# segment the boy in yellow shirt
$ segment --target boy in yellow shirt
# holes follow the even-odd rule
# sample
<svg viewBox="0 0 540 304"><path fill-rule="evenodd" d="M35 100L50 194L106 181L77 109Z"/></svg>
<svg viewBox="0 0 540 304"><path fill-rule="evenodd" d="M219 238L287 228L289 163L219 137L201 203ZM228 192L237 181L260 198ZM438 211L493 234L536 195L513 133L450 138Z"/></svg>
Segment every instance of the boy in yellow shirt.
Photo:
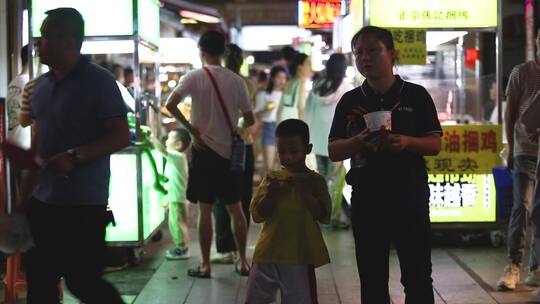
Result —
<svg viewBox="0 0 540 304"><path fill-rule="evenodd" d="M306 167L305 162L306 156L311 152L312 146L309 142L309 130L307 124L297 119L288 119L279 124L276 130L278 156L283 169L268 172L259 186L250 207L254 223L264 223L257 242L253 258L253 265L248 279L246 300L248 304L270 303L274 301L276 292L279 288L281 295L281 303L288 304L318 303L314 268L330 263L329 255L317 222L326 223L330 221L331 200L325 180L322 176Z"/></svg>

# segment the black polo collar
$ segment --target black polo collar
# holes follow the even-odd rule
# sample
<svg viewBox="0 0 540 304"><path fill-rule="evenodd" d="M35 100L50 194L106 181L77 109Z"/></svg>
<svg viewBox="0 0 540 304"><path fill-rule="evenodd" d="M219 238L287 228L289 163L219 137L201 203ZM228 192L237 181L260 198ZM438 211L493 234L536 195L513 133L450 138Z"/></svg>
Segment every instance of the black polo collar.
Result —
<svg viewBox="0 0 540 304"><path fill-rule="evenodd" d="M403 89L405 83L399 75L395 75L395 81L388 91L381 95L376 93L369 85L368 81L366 79L361 86L361 91L364 96L369 102L373 106L382 110L391 110L396 107L399 103L401 93ZM379 109L371 109L374 110L379 110Z"/></svg>

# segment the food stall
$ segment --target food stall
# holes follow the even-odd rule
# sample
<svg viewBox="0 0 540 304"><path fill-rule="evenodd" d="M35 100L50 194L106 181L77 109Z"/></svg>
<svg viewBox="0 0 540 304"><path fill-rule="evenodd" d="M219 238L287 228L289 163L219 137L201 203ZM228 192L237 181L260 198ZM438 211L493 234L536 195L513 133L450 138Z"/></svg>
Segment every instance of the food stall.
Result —
<svg viewBox="0 0 540 304"><path fill-rule="evenodd" d="M82 15L85 20L85 39L81 52L100 64L106 61L120 63L133 69L134 81L131 94L117 81L129 111L128 118L132 140L131 146L111 156L111 169L109 205L114 214L115 224L107 226L106 239L112 246L141 246L158 231L165 218L165 213L159 200L166 191L167 178L161 175L163 168L163 155L152 145L153 139L161 137L160 90L158 79L158 49L160 33L159 0L95 0L91 1L81 0L34 0L29 3L30 41L29 46L33 46L33 41L40 36L40 26L47 10L66 6L76 8ZM31 65L31 76L38 75L46 70L46 66L40 65L36 57Z"/></svg>
<svg viewBox="0 0 540 304"><path fill-rule="evenodd" d="M499 153L502 149L502 129L500 124L490 124L487 119L495 108L501 123L500 102L500 93L502 40L500 0L480 0L476 1L462 0L421 0L413 1L391 0L353 0L349 2L348 14L343 19L336 44L345 52L350 52L351 37L364 25L380 26L392 30L399 56L396 72L407 80L424 86L433 97L443 129L442 151L437 157L427 157L430 192L431 218L434 228L467 228L489 229L497 226L497 209L492 169L501 165ZM488 92L493 82L499 88L492 97ZM359 17L363 22L355 22Z"/></svg>

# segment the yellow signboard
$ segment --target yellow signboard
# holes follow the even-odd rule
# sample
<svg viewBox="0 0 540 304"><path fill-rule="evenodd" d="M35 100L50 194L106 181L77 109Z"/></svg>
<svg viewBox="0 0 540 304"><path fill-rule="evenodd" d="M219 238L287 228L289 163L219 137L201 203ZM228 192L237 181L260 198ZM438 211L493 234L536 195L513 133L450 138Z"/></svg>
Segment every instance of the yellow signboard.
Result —
<svg viewBox="0 0 540 304"><path fill-rule="evenodd" d="M364 1L362 0L351 0L350 5L350 15L352 16L353 20L353 25L352 32L353 30L353 35L363 27L364 17Z"/></svg>
<svg viewBox="0 0 540 304"><path fill-rule="evenodd" d="M389 29L392 32L395 48L398 52L398 56L399 58L398 63L404 65L425 65L426 63L427 50L426 43L426 30L422 29Z"/></svg>
<svg viewBox="0 0 540 304"><path fill-rule="evenodd" d="M439 155L432 157L426 157L426 161L429 174L491 174L493 168L501 165L501 161L498 154L502 147L502 130L500 125L462 125L458 126L443 126L444 135L442 139L442 149Z"/></svg>
<svg viewBox="0 0 540 304"><path fill-rule="evenodd" d="M373 25L388 28L488 28L497 27L498 21L498 0L372 0L370 3L370 24Z"/></svg>
<svg viewBox="0 0 540 304"><path fill-rule="evenodd" d="M492 174L429 174L430 201L430 218L432 223L445 223L496 222L496 192Z"/></svg>

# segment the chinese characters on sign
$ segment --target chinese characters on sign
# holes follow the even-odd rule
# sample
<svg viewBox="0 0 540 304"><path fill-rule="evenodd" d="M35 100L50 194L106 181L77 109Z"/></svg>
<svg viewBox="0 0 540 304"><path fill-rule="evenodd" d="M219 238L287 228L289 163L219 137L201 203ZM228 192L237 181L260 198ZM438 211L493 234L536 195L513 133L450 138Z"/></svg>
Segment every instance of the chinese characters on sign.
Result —
<svg viewBox="0 0 540 304"><path fill-rule="evenodd" d="M500 165L500 158L497 153L502 149L501 127L494 125L465 125L461 126L447 126L443 127L444 135L442 139L442 148L441 152L437 157L426 157L427 167L430 174L467 174L471 173L484 174L490 174L493 168Z"/></svg>
<svg viewBox="0 0 540 304"><path fill-rule="evenodd" d="M428 28L432 29L441 28L449 28L453 29L462 28L493 28L498 26L498 0L416 0L412 1L394 0L385 0L383 1L370 1L370 24L373 25L388 28Z"/></svg>
<svg viewBox="0 0 540 304"><path fill-rule="evenodd" d="M493 167L500 166L501 162L498 153L502 148L501 125L460 125L458 126L443 126L442 150L438 156L425 157L429 175L430 201L430 217L433 222L494 222L496 218L495 189L492 174Z"/></svg>
<svg viewBox="0 0 540 304"><path fill-rule="evenodd" d="M448 208L471 207L475 206L477 202L478 192L478 186L475 180L474 175L470 174L462 175L457 174L455 175L438 175L434 177L432 182L429 183L430 193L430 206L437 208Z"/></svg>
<svg viewBox="0 0 540 304"><path fill-rule="evenodd" d="M342 0L305 0L303 1L298 1L298 16L299 26L303 28L315 28L332 27L333 24L336 17L342 15Z"/></svg>
<svg viewBox="0 0 540 304"><path fill-rule="evenodd" d="M468 21L469 19L469 12L466 10L401 10L399 13L399 21L417 21L421 20L426 22L435 21L457 21L455 20Z"/></svg>
<svg viewBox="0 0 540 304"><path fill-rule="evenodd" d="M495 188L491 174L438 174L429 176L430 204L430 216L432 222L494 222L496 218Z"/></svg>
<svg viewBox="0 0 540 304"><path fill-rule="evenodd" d="M392 33L395 45L395 47L399 54L399 58L398 63L405 65L425 65L426 63L427 50L426 45L426 30L420 29L390 29Z"/></svg>

